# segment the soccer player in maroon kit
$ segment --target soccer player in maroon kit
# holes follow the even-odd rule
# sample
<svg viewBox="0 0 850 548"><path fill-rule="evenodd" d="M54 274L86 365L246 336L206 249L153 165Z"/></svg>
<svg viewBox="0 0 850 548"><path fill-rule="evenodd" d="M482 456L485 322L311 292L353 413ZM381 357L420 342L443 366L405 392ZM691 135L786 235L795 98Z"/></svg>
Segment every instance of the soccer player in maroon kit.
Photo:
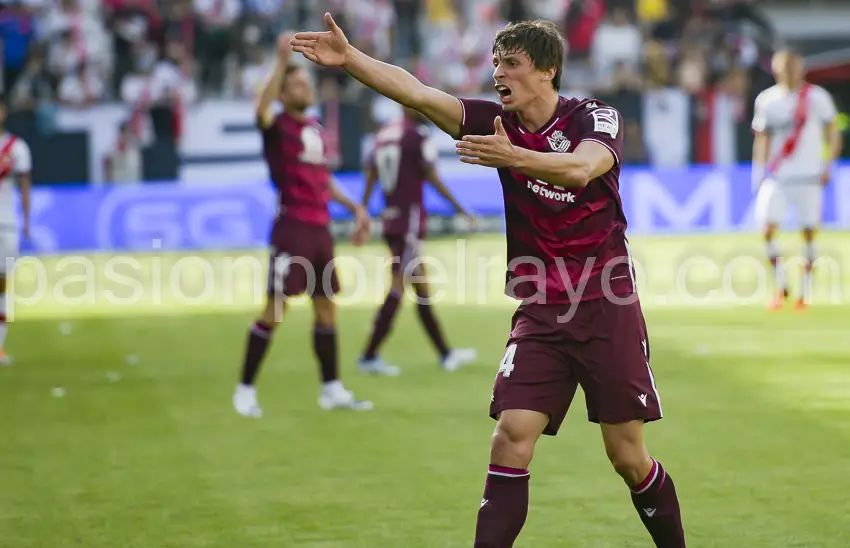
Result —
<svg viewBox="0 0 850 548"><path fill-rule="evenodd" d="M563 39L553 23L538 21L513 23L497 34L493 46L494 80L500 103L460 99L424 85L403 69L374 60L351 46L330 15L326 14L327 32L296 33L292 47L317 64L341 67L366 85L401 104L423 113L448 134L458 139L457 150L462 162L498 168L505 201L507 250L509 259L506 292L522 301L514 315L508 342L494 385L489 414L498 421L491 441L490 464L475 533L475 548L510 548L527 520L529 494L529 466L539 435L556 435L579 384L584 390L589 421L599 423L605 448L613 468L627 483L635 509L658 548L680 548L686 545L674 480L644 447L644 423L662 418L660 401L650 366L649 341L634 284L625 234L626 222L618 190L622 119L617 110L593 100L566 99L558 96L564 55Z"/></svg>
<svg viewBox="0 0 850 548"><path fill-rule="evenodd" d="M315 320L312 343L319 362L322 384L318 404L325 409L344 408L358 410L372 409L372 402L359 400L339 381L335 302L331 298L340 289L333 263L334 254L328 205L331 198L343 205L356 215L355 244L361 244L368 234L369 219L365 209L345 196L334 182L326 161L323 131L319 124L306 115L306 110L313 104L315 92L310 76L303 68L289 65L291 36L281 36L278 42L278 60L256 103L257 122L262 132L264 154L279 195L279 211L271 231L269 274L266 306L250 331L243 364L241 381L237 386L233 399L234 408L240 415L258 417L263 413L258 404L254 384L274 328L282 320L287 298L306 293L312 297ZM271 116L270 107L277 98L283 105L283 113Z"/></svg>
<svg viewBox="0 0 850 548"><path fill-rule="evenodd" d="M400 369L383 361L378 355L378 350L390 331L404 292L406 283L413 275L413 285L416 295L418 315L429 337L439 354L441 367L447 371L453 371L477 358L475 350L468 348L450 349L434 314L424 266L419 257L421 241L425 236L427 216L423 204L423 187L427 180L463 216L474 226L475 220L457 201L439 177L435 166L437 152L424 125L428 120L415 110L404 109L404 119L389 123L377 132L374 147L366 166L366 185L362 202L365 207L373 191L375 184L379 182L384 195L385 207L382 213L384 237L391 254L392 285L385 301L378 311L367 346L358 365L359 370L366 373L393 376L400 373Z"/></svg>

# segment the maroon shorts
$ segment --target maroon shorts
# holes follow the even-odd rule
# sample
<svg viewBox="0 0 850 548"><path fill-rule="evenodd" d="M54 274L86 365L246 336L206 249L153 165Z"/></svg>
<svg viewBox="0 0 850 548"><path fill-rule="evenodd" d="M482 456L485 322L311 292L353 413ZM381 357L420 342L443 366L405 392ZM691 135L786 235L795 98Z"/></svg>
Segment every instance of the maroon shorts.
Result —
<svg viewBox="0 0 850 548"><path fill-rule="evenodd" d="M535 410L548 415L550 420L543 434L555 435L564 419L579 384L585 395L588 420L597 423L620 423L635 420L653 421L662 418L660 401L650 364L650 350L644 318L638 301L628 304L619 304L602 298L578 303L572 317L565 316L570 305L522 304L513 315L511 334L494 385L489 415L495 419L505 409ZM559 316L570 318L566 322L558 320Z"/></svg>
<svg viewBox="0 0 850 548"><path fill-rule="evenodd" d="M408 266L413 260L419 256L421 243L421 239L409 234L385 234L384 238L389 248L392 262L391 269L393 274L418 275L418 266L412 270L408 270Z"/></svg>
<svg viewBox="0 0 850 548"><path fill-rule="evenodd" d="M339 283L335 268L333 268L334 246L332 235L327 227L309 224L294 219L278 218L273 225L271 237L268 288L268 296L291 297L305 293L311 296L332 296L339 292Z"/></svg>

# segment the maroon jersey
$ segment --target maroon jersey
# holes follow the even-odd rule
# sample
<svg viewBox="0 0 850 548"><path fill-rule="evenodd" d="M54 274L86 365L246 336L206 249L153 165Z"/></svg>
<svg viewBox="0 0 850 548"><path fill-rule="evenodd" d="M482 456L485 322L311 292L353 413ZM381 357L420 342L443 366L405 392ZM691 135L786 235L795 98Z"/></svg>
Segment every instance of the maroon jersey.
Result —
<svg viewBox="0 0 850 548"><path fill-rule="evenodd" d="M323 128L313 119L298 119L283 112L276 117L271 125L262 131L264 156L269 167L271 177L278 191L279 201L279 216L298 220L312 225L327 226L330 220L328 206L331 195L330 189L331 173L326 161Z"/></svg>
<svg viewBox="0 0 850 548"><path fill-rule="evenodd" d="M437 152L429 138L427 128L407 120L387 124L377 133L374 149L368 161L369 165L375 169L385 198L385 208L382 214L384 235L398 235L409 234L419 238L424 237L426 216L423 205L423 188L427 172L436 161Z"/></svg>
<svg viewBox="0 0 850 548"><path fill-rule="evenodd" d="M619 296L629 295L635 291L625 234L626 222L619 194L619 159L622 140L622 117L616 110L598 101L561 98L554 116L536 133L523 127L516 114L504 112L500 105L489 101L462 99L464 114L460 136L494 134L494 118L500 115L506 132L513 145L540 152L570 153L581 141L595 141L609 148L615 157L615 166L607 173L580 189L561 188L507 169L498 170L504 194L508 264L506 293L511 297L549 303L564 303L603 297L606 291Z"/></svg>

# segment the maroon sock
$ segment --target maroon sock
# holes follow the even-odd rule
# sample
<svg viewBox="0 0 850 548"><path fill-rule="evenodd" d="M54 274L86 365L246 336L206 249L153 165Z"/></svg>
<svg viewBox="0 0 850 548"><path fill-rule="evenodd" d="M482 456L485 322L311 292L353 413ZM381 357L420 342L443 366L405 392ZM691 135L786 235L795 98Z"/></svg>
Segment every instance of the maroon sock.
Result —
<svg viewBox="0 0 850 548"><path fill-rule="evenodd" d="M314 326L314 350L319 361L322 381L326 383L338 379L338 369L337 350L336 329L331 327Z"/></svg>
<svg viewBox="0 0 850 548"><path fill-rule="evenodd" d="M400 303L401 295L393 289L387 296L383 304L374 319L374 325L370 341L363 356L364 359L369 360L376 358L377 352L381 344L390 332L392 325L394 319Z"/></svg>
<svg viewBox="0 0 850 548"><path fill-rule="evenodd" d="M247 385L253 385L260 368L262 361L267 349L271 335L272 329L270 326L258 320L250 329L245 354L242 371L242 384Z"/></svg>
<svg viewBox="0 0 850 548"><path fill-rule="evenodd" d="M633 503L644 525L650 534L658 548L682 548L686 546L678 499L673 481L659 462L653 460L653 466L647 478L638 486L631 488L631 495Z"/></svg>
<svg viewBox="0 0 850 548"><path fill-rule="evenodd" d="M529 499L529 472L526 470L489 465L486 485L477 520L474 548L511 548L526 521Z"/></svg>
<svg viewBox="0 0 850 548"><path fill-rule="evenodd" d="M419 302L418 307L418 311L419 317L432 342L440 354L441 358L445 358L449 352L448 348L443 337L442 331L436 318L433 312L433 307L430 303Z"/></svg>

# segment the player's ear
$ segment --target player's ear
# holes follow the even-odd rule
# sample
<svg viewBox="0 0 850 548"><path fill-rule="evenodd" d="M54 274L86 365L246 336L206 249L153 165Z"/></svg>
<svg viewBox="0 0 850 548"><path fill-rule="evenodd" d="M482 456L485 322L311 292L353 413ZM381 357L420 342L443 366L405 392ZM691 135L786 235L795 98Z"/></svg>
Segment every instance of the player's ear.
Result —
<svg viewBox="0 0 850 548"><path fill-rule="evenodd" d="M553 67L543 70L538 70L541 82L551 82L554 80L557 70Z"/></svg>

